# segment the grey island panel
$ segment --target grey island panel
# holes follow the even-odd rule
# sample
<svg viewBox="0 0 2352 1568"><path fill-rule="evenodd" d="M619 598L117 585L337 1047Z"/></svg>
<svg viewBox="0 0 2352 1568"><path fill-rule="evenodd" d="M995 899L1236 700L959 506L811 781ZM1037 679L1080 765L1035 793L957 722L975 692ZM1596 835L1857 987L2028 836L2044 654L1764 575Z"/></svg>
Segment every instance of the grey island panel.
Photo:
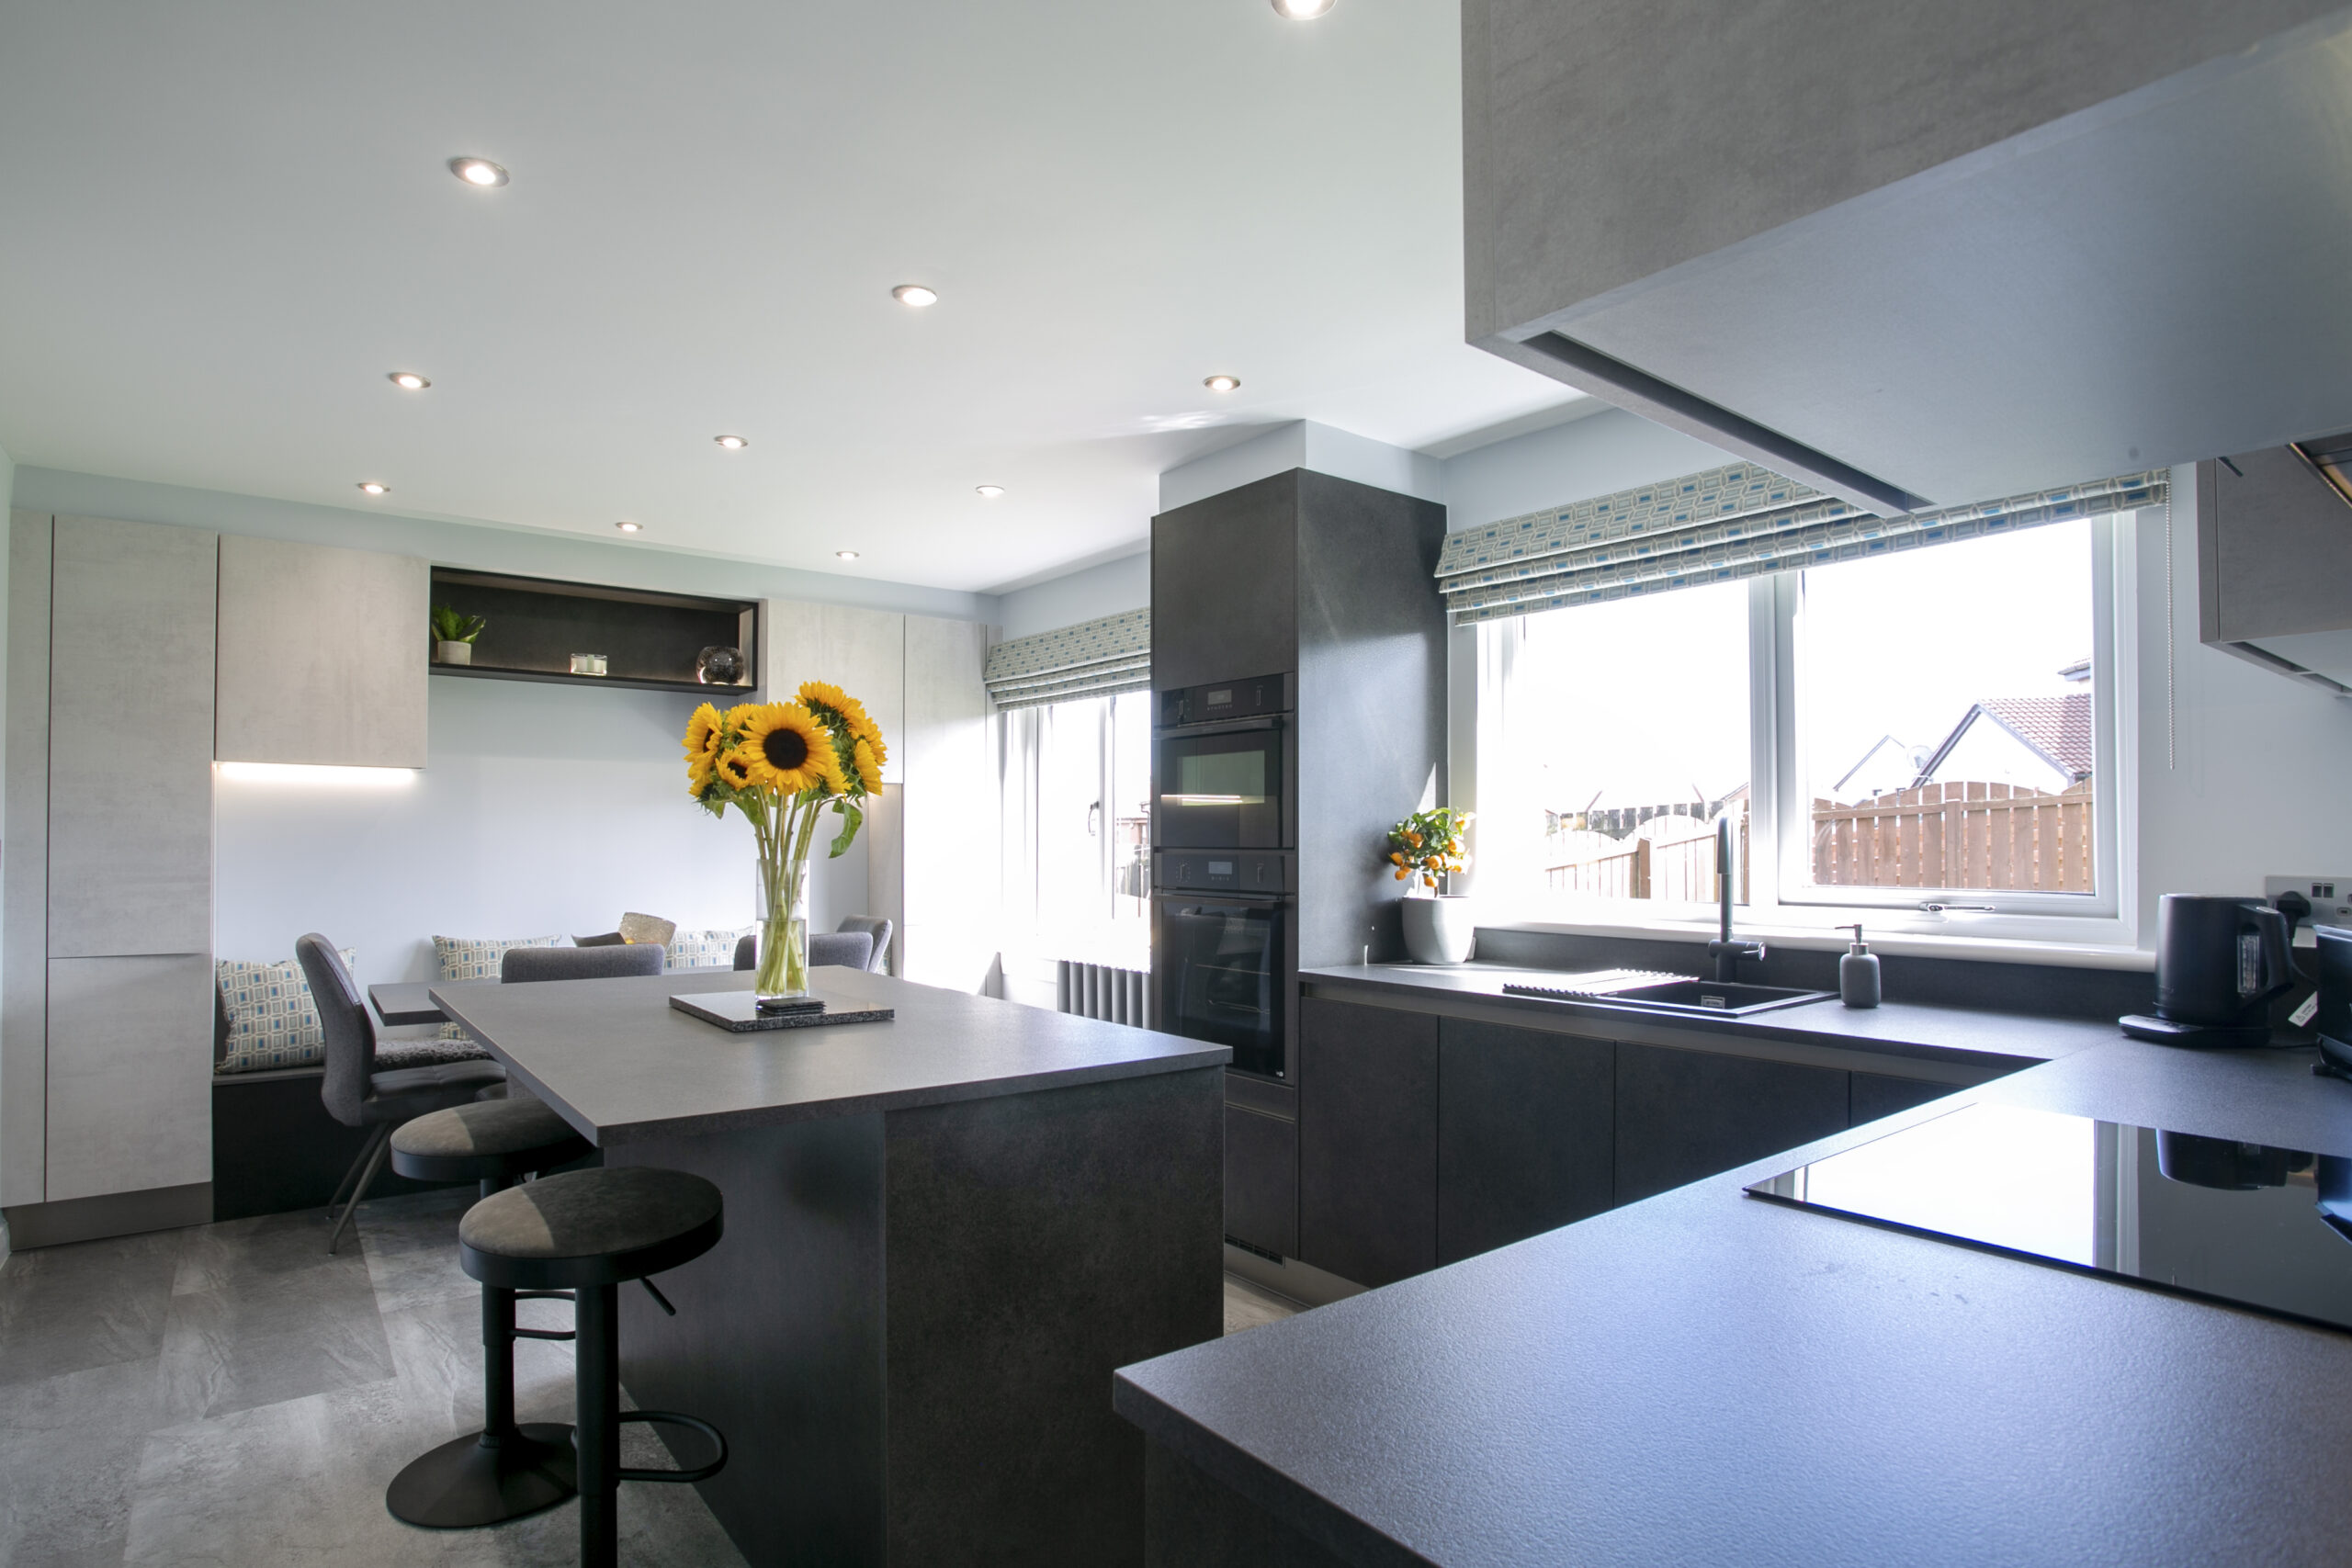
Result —
<svg viewBox="0 0 2352 1568"><path fill-rule="evenodd" d="M668 1007L670 994L749 988L752 976L722 970L511 987L485 981L434 985L431 1000L507 1066L512 1075L600 1146L649 1135L734 1130L815 1118L891 1111L1223 1065L1231 1055L1225 1047L839 967L812 970L812 989L845 1007L890 1007L893 1021L754 1034L730 1033Z"/></svg>
<svg viewBox="0 0 2352 1568"><path fill-rule="evenodd" d="M2352 1536L2352 1490L2341 1484L2340 1460L2352 1447L2352 1337L1748 1200L1742 1184L1949 1108L1926 1107L1287 1321L1122 1370L1114 1401L1159 1447L1156 1486L1180 1461L1196 1473L1169 1492L1197 1517L1205 1485L1350 1562L1473 1564L1643 1563L2341 1563ZM2218 1055L2117 1041L1975 1089L1969 1097L2307 1148L2340 1142L2352 1126L2352 1086L2312 1078L2307 1051Z"/></svg>

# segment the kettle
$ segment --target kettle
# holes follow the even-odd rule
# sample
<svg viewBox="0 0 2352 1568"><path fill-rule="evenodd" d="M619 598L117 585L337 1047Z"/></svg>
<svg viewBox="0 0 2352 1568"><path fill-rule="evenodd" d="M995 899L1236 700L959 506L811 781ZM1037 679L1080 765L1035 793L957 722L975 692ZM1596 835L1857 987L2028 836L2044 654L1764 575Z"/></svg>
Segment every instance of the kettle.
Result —
<svg viewBox="0 0 2352 1568"><path fill-rule="evenodd" d="M2284 914L2252 897L2166 895L2159 900L2155 1017L2132 1016L2118 1021L2126 1035L2167 1043L2222 1045L2262 1045L2268 1041L2267 1003L2292 987L2298 977L2290 959L2288 924Z"/></svg>

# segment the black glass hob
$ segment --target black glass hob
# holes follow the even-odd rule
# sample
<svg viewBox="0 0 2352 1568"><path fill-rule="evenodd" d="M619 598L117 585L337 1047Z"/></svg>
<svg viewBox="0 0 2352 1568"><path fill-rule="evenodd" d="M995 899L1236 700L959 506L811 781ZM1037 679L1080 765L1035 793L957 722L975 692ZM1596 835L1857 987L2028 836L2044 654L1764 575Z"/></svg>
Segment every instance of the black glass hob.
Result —
<svg viewBox="0 0 2352 1568"><path fill-rule="evenodd" d="M1757 1198L2329 1327L2352 1331L2352 1156L2312 1152L1999 1105L1972 1105L1747 1187Z"/></svg>

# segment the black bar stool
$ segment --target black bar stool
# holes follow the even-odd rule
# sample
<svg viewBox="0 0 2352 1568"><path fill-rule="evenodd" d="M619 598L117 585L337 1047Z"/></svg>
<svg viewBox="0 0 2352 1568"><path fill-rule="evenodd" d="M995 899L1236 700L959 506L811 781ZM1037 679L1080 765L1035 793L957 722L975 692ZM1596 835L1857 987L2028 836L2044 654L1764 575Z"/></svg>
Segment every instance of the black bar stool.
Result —
<svg viewBox="0 0 2352 1568"><path fill-rule="evenodd" d="M481 1293L485 1422L480 1434L454 1438L411 1461L388 1486L385 1504L394 1517L424 1529L459 1529L484 1526L541 1511L575 1495L571 1427L559 1424L516 1425L514 1405L514 1343L516 1337L571 1339L572 1333L517 1328L514 1307L517 1298L571 1297L561 1291L518 1291L485 1282ZM585 1156L594 1147L545 1103L513 1091L516 1097L455 1106L407 1122L390 1135L390 1161L396 1173L424 1181L477 1180L484 1199L527 1177Z"/></svg>
<svg viewBox="0 0 2352 1568"><path fill-rule="evenodd" d="M683 1265L710 1249L723 1235L723 1202L718 1188L698 1176L655 1168L624 1167L564 1173L485 1197L464 1215L458 1237L464 1270L486 1285L516 1292L573 1290L576 1305L576 1477L581 1504L581 1561L584 1568L613 1568L616 1561L616 1494L621 1481L694 1482L717 1474L728 1458L725 1438L714 1427L695 1417L668 1412L619 1410L617 1286L639 1280L667 1313L675 1311L647 1277ZM712 1462L689 1470L623 1469L619 1464L619 1427L628 1421L685 1426L705 1434L718 1450Z"/></svg>

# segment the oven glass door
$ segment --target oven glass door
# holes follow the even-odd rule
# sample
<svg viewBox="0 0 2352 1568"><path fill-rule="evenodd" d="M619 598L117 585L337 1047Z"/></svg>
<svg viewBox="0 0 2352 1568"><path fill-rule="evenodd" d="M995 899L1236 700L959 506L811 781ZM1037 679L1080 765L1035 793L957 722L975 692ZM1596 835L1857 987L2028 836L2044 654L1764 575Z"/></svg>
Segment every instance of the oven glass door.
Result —
<svg viewBox="0 0 2352 1568"><path fill-rule="evenodd" d="M1162 985L1160 1027L1170 1032L1231 1047L1237 1069L1283 1077L1290 907L1286 901L1229 899L1170 894L1161 896L1155 962Z"/></svg>
<svg viewBox="0 0 2352 1568"><path fill-rule="evenodd" d="M1161 735L1159 740L1157 823L1158 843L1164 848L1282 848L1283 732L1279 728L1255 726L1220 732Z"/></svg>

